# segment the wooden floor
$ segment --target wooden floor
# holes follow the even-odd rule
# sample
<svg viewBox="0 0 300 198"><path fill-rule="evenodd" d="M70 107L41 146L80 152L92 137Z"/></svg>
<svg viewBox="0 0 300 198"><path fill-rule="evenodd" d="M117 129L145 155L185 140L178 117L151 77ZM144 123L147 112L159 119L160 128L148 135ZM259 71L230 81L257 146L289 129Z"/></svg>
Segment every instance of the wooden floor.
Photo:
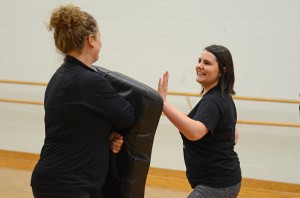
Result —
<svg viewBox="0 0 300 198"><path fill-rule="evenodd" d="M9 168L0 168L0 198L31 198L33 197L31 191L30 185L30 181L31 171L11 169ZM145 192L145 198L167 198L165 197L174 198L180 198L187 197L188 193L187 191L178 191L174 189L162 188L157 187L147 186Z"/></svg>
<svg viewBox="0 0 300 198"><path fill-rule="evenodd" d="M0 198L33 198L30 186L30 181L31 173L39 157L39 154L24 153L20 152L0 150ZM145 198L183 198L187 197L191 190L186 178L184 171L156 168L150 167L148 174L145 191ZM277 182L243 178L241 191L238 198L300 198L300 184L292 184Z"/></svg>
<svg viewBox="0 0 300 198"><path fill-rule="evenodd" d="M25 170L19 170L10 168L6 168L2 167L0 170L0 198L33 198L31 191L30 185L30 181L31 171ZM174 198L184 198L188 196L190 190L187 190L164 187L158 187L158 185L146 185L145 198L167 198L165 197ZM238 198L300 198L300 194L296 193L292 193L273 191L269 191L251 188L243 188Z"/></svg>

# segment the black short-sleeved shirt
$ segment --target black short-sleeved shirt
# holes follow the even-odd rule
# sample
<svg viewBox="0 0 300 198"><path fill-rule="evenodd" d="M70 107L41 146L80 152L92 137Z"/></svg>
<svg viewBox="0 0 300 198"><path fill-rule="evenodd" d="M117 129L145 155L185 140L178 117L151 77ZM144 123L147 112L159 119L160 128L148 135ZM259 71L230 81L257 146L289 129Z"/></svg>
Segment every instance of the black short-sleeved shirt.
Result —
<svg viewBox="0 0 300 198"><path fill-rule="evenodd" d="M135 115L133 107L124 98L119 95L101 73L95 71L76 59L70 56L66 56L65 61L52 77L46 89L44 102L45 114L45 138L44 143L39 160L32 174L31 185L34 189L45 190L70 191L75 192L80 189L99 190L104 183L109 161L109 135L112 126L122 128L128 127L135 123Z"/></svg>
<svg viewBox="0 0 300 198"><path fill-rule="evenodd" d="M203 185L215 188L222 188L234 185L241 181L241 174L240 163L237 154L234 150L235 141L235 129L237 117L235 105L232 99L232 97L224 93L223 98L218 87L214 87L205 94L199 102L188 115L192 119L202 122L210 131L202 138L196 141L190 141L181 134L184 146L184 156L186 167L186 171L187 177L192 188L198 185Z"/></svg>

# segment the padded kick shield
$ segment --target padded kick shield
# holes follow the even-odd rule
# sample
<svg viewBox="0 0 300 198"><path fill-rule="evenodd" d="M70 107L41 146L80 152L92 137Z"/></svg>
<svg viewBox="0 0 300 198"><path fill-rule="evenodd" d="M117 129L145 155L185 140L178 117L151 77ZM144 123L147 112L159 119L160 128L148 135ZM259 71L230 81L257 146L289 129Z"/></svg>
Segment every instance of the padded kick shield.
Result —
<svg viewBox="0 0 300 198"><path fill-rule="evenodd" d="M111 162L108 175L103 189L105 198L143 198L144 196L146 180L150 164L152 148L155 134L163 108L163 101L157 91L146 85L120 73L108 70L104 68L96 66L96 68L100 74L104 76L118 92L132 104L138 116L137 123L125 131L121 131L121 133L124 137L124 142L121 151L117 154L111 154Z"/></svg>

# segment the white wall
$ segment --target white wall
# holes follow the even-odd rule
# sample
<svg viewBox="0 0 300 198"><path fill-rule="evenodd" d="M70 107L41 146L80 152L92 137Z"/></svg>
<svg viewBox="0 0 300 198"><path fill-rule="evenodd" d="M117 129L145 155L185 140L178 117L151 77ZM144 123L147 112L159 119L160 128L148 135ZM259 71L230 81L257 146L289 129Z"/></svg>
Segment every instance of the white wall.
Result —
<svg viewBox="0 0 300 198"><path fill-rule="evenodd" d="M81 0L73 1L46 0L42 1L34 0L21 1L15 0L8 1L0 0L0 79L9 79L47 82L62 61L62 57L55 51L52 34L48 32L44 23L49 20L51 10L59 5L71 2L92 14L98 20L101 31L103 46L101 50L101 58L96 64L128 75L156 89L158 79L165 70L170 71L170 91L199 92L200 87L195 81L194 67L203 48L211 44L221 44L229 48L234 58L236 77L236 95L294 99L299 99L300 86L300 1L294 0L281 1L277 0L258 0L246 1L230 0L226 1L216 0L207 1L199 0ZM300 128L239 125L240 139L236 149L240 157L244 177L295 183L300 183ZM0 103L0 149L38 153L43 143L44 132L43 119L43 106ZM184 170L181 142L178 131L162 116L156 135L153 149L151 166L156 167ZM242 101L236 101L239 119L300 123L299 108L297 104L262 103ZM14 98L43 101L44 87L0 84L0 98ZM190 110L185 98L170 96L169 100L182 111L186 113ZM199 98L192 98L192 104L196 103Z"/></svg>

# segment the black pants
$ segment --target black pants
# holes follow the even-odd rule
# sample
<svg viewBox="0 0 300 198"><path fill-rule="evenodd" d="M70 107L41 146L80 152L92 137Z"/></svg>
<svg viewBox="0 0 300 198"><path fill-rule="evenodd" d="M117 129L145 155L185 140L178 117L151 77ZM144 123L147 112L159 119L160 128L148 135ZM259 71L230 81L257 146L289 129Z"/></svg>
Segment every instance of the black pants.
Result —
<svg viewBox="0 0 300 198"><path fill-rule="evenodd" d="M92 192L85 191L81 191L74 193L76 192L53 192L45 190L40 190L32 189L34 197L35 198L104 198L102 192L103 191L90 191Z"/></svg>

